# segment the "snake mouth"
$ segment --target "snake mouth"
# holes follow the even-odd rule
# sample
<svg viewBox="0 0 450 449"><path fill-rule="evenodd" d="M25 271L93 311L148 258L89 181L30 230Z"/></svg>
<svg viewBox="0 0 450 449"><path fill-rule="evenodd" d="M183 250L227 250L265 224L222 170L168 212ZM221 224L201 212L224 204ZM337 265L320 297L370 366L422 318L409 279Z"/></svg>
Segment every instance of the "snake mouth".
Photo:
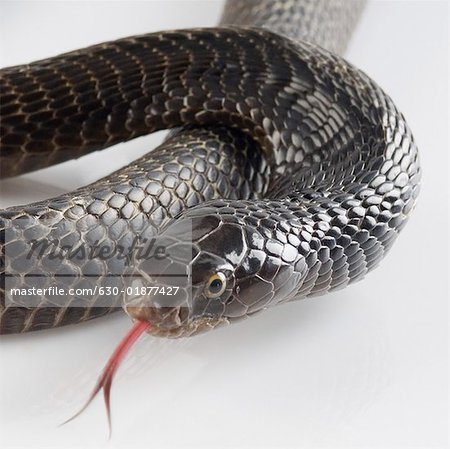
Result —
<svg viewBox="0 0 450 449"><path fill-rule="evenodd" d="M146 322L150 325L147 331L148 334L159 337L170 338L178 338L187 337L200 334L212 330L229 323L228 319L224 317L202 316L194 318L189 317L189 308L185 307L172 307L168 308L164 307L138 306L125 306L125 311L133 321Z"/></svg>

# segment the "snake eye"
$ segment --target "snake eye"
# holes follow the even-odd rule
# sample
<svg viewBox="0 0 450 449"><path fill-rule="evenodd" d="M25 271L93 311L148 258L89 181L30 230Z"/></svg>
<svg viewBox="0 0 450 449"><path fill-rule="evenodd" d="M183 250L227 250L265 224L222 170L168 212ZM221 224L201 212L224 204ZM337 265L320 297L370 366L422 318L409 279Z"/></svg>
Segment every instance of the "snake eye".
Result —
<svg viewBox="0 0 450 449"><path fill-rule="evenodd" d="M221 271L212 275L208 280L205 287L205 293L208 298L216 298L222 295L226 288L226 277Z"/></svg>

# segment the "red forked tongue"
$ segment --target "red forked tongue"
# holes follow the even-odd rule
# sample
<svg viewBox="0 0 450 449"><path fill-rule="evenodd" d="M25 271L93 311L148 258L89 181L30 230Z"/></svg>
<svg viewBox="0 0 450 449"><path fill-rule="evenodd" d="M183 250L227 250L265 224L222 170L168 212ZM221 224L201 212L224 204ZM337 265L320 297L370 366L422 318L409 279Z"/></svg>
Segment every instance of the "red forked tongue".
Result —
<svg viewBox="0 0 450 449"><path fill-rule="evenodd" d="M113 378L119 366L129 350L144 332L150 328L150 323L142 321L137 321L130 330L117 347L105 366L102 374L96 384L89 398L83 407L74 415L62 424L65 424L71 421L82 413L89 405L99 392L103 388L104 398L107 414L110 433L111 433L110 392Z"/></svg>

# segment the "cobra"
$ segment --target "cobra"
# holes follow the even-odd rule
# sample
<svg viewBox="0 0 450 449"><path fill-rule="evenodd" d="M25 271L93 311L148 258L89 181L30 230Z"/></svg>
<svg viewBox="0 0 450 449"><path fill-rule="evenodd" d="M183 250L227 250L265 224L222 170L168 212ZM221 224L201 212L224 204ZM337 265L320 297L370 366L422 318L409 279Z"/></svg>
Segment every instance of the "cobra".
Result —
<svg viewBox="0 0 450 449"><path fill-rule="evenodd" d="M406 121L393 102L373 80L338 55L344 48L362 8L361 2L287 1L229 1L219 28L185 30L142 35L109 42L34 63L1 70L1 176L19 175L161 129L175 129L161 146L130 165L84 188L52 199L0 211L5 239L2 246L4 265L2 276L14 286L27 285L27 276L42 273L42 259L25 259L34 241L48 237L59 246L80 243L88 247L99 241L112 248L130 243L137 236L157 237L170 250L164 266L152 259L134 259L130 267L117 258L79 262L69 259L46 265L40 285L121 285L125 272L141 286L174 285L154 274L179 269L184 273L175 283L181 293L176 299L158 295L111 296L105 306L95 294L88 299L73 297L55 307L53 299L42 295L37 308L5 300L7 293L3 288L0 327L2 333L15 333L54 327L98 317L122 307L143 330L165 337L187 336L233 322L288 301L328 292L358 281L381 261L410 217L419 192L420 170L417 147ZM95 276L82 278L88 268Z"/></svg>

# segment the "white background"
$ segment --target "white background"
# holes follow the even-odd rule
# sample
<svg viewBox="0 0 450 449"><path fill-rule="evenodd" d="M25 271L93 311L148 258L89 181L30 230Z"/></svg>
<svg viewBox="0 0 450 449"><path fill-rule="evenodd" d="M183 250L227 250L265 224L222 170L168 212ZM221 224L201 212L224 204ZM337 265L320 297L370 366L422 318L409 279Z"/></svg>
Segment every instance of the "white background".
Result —
<svg viewBox="0 0 450 449"><path fill-rule="evenodd" d="M281 306L245 322L191 339L175 342L145 337L130 355L119 374L112 393L113 437L108 443L105 415L101 397L79 419L58 429L57 425L77 410L90 391L103 364L131 324L124 315L59 330L0 339L0 440L2 447L128 447L252 447L351 448L447 447L448 353L448 235L448 4L443 2L379 1L369 3L346 56L381 84L405 114L419 144L423 166L423 186L417 210L386 260L365 281L332 295ZM2 2L0 12L1 66L23 63L105 40L162 29L215 25L223 2L189 0L157 2ZM96 179L154 147L161 136L152 136L71 162L2 183L1 207L56 195Z"/></svg>

